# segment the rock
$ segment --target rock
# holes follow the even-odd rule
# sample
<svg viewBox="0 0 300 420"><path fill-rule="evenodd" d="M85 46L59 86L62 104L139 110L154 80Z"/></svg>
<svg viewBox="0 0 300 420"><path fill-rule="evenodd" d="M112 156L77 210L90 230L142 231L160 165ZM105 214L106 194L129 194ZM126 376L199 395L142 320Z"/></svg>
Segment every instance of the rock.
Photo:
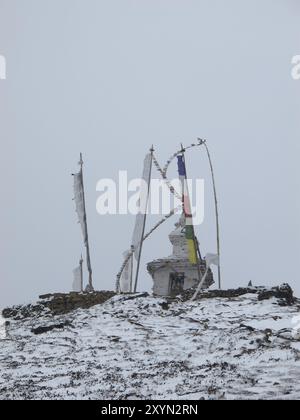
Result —
<svg viewBox="0 0 300 420"><path fill-rule="evenodd" d="M292 338L296 340L300 341L300 327L297 329L296 327L292 332Z"/></svg>
<svg viewBox="0 0 300 420"><path fill-rule="evenodd" d="M115 295L115 292L109 291L98 291L100 292L86 293L72 293L64 295L54 296L46 305L51 311L55 315L67 313L78 308L87 309L91 307L105 302Z"/></svg>
<svg viewBox="0 0 300 420"><path fill-rule="evenodd" d="M31 332L37 335L43 334L55 330L53 329L58 329L62 330L63 329L67 326L72 326L72 324L68 321L66 321L66 322L58 324L46 326L42 326L32 329L31 328Z"/></svg>
<svg viewBox="0 0 300 420"><path fill-rule="evenodd" d="M258 294L258 301L266 300L274 297L282 301L278 304L292 306L296 301L293 295L293 291L287 283L282 285L271 289L267 289L262 287L254 287L242 288L223 290L206 290L200 291L196 299L197 300L217 298L236 298L242 296L246 294ZM184 291L178 298L182 301L186 301L190 300L193 296L195 292L195 287Z"/></svg>
<svg viewBox="0 0 300 420"><path fill-rule="evenodd" d="M123 300L125 301L129 300L133 300L139 298L147 297L150 295L146 292L142 293L133 294L123 295L125 296Z"/></svg>
<svg viewBox="0 0 300 420"><path fill-rule="evenodd" d="M78 293L72 292L68 294L58 293L41 295L39 300L36 305L15 306L11 308L7 308L3 310L2 315L5 318L11 318L17 320L33 317L38 317L48 312L53 315L59 315L66 314L72 311L80 308L87 309L91 307L105 302L115 295L115 292L111 291L99 291L91 293Z"/></svg>
<svg viewBox="0 0 300 420"><path fill-rule="evenodd" d="M258 288L237 288L239 289L217 290L208 290L200 291L196 299L196 300L216 298L234 298L239 297L246 294L257 294L259 290ZM195 292L195 288L185 290L180 296L179 298L184 301L190 300L193 296Z"/></svg>
<svg viewBox="0 0 300 420"><path fill-rule="evenodd" d="M287 284L285 284L281 285L281 286L273 288L269 290L264 290L258 293L258 300L260 301L269 299L274 297L278 299L281 299L283 301L280 303L290 306L295 303L295 299L293 295L293 291L291 287Z"/></svg>
<svg viewBox="0 0 300 420"><path fill-rule="evenodd" d="M48 299L52 297L54 295L50 294L44 294L46 295L41 295L40 294L39 299L43 300L44 299Z"/></svg>
<svg viewBox="0 0 300 420"><path fill-rule="evenodd" d="M8 318L12 318L16 320L21 320L25 318L28 318L32 316L39 316L43 314L45 314L45 306L42 304L37 303L39 304L34 305L30 305L22 306L22 305L11 307L13 308L5 308L2 312L2 316L7 319Z"/></svg>
<svg viewBox="0 0 300 420"><path fill-rule="evenodd" d="M255 328L252 327L244 324L241 324L240 327L243 328L247 329L248 331L253 332L255 331Z"/></svg>
<svg viewBox="0 0 300 420"><path fill-rule="evenodd" d="M167 302L163 302L159 304L162 308L164 310L168 310L169 308L169 303Z"/></svg>

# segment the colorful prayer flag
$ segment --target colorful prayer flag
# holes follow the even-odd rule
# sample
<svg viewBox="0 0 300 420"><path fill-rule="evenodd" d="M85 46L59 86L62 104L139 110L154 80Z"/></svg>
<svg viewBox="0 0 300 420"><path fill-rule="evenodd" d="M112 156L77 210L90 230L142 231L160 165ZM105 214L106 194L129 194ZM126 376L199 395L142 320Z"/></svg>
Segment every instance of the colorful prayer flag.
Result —
<svg viewBox="0 0 300 420"><path fill-rule="evenodd" d="M185 230L185 234L187 242L188 250L189 260L191 264L197 264L197 255L196 242L193 223L192 215L191 210L190 199L188 190L186 169L185 165L184 156L182 155L177 156L178 162L178 171L182 186L182 195L183 209L185 216L186 223Z"/></svg>

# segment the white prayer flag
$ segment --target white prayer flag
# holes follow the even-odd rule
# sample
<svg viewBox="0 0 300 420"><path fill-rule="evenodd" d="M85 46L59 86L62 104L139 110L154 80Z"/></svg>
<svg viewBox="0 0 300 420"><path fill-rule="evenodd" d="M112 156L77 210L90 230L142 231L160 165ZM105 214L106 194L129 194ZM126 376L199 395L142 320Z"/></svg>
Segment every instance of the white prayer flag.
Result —
<svg viewBox="0 0 300 420"><path fill-rule="evenodd" d="M215 254L210 253L206 254L205 258L207 266L210 267L212 265L220 266L219 265L219 256L216 254Z"/></svg>
<svg viewBox="0 0 300 420"><path fill-rule="evenodd" d="M74 279L73 280L73 284L72 288L74 292L81 292L82 284L82 270L80 266L73 270L73 275Z"/></svg>
<svg viewBox="0 0 300 420"><path fill-rule="evenodd" d="M207 275L209 271L210 266L213 265L219 266L219 256L216 254L207 253L205 257L206 263L206 270L191 300L194 301L196 298L199 292L203 286L205 282Z"/></svg>
<svg viewBox="0 0 300 420"><path fill-rule="evenodd" d="M84 241L85 245L87 241L87 235L85 219L85 212L84 197L84 193L82 179L82 175L81 173L78 173L74 174L74 199L79 222L81 226Z"/></svg>
<svg viewBox="0 0 300 420"><path fill-rule="evenodd" d="M144 162L144 167L143 171L142 180L144 181L141 189L140 200L140 208L139 212L136 217L135 227L133 233L132 244L134 247L134 253L136 260L138 260L140 251L141 244L143 239L142 237L143 233L144 222L146 217L147 208L147 198L148 194L150 171L151 173L152 154L150 153L146 155ZM147 185L147 191L144 191L143 185Z"/></svg>
<svg viewBox="0 0 300 420"><path fill-rule="evenodd" d="M132 264L131 264L133 256L129 257L131 253L130 251L127 251L123 253L124 258L124 262L127 260L126 264L123 270L120 281L120 291L124 293L128 293L132 290L130 290L130 286L132 275Z"/></svg>

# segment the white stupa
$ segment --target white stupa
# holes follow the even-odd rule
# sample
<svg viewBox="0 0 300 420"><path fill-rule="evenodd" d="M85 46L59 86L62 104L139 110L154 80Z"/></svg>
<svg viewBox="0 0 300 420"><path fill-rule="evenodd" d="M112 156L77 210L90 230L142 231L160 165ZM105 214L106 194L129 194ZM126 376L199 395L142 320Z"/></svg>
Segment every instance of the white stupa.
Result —
<svg viewBox="0 0 300 420"><path fill-rule="evenodd" d="M148 263L147 266L148 271L153 279L153 294L159 296L172 296L177 295L184 290L197 286L199 282L198 266L190 263L188 256L188 248L184 230L185 226L185 217L183 214L178 223L175 224L175 230L170 233L169 238L173 248L173 252L171 256L153 261ZM207 288L214 283L212 271L209 268L207 279L202 288ZM206 260L200 259L200 269L202 276L206 269Z"/></svg>

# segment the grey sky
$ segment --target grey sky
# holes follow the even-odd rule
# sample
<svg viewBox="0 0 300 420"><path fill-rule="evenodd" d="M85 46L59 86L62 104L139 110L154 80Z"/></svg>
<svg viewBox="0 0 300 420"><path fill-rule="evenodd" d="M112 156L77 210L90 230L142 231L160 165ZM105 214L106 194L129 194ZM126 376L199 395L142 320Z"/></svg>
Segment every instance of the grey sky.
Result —
<svg viewBox="0 0 300 420"><path fill-rule="evenodd" d="M188 145L198 136L208 139L215 166L221 213L222 259L223 278L226 287L246 285L250 279L256 284L276 285L288 281L300 294L299 267L300 232L299 219L299 182L300 82L291 78L291 58L300 53L300 6L298 0L158 0L131 1L71 0L0 0L0 53L7 58L7 81L0 80L1 194L1 240L0 307L36 298L39 293L70 290L72 273L82 250L81 234L74 210L71 172L76 171L79 152L84 153L87 202L95 286L99 289L113 289L123 250L129 247L134 220L132 216L99 217L96 212L96 184L99 178L116 178L120 169L127 169L133 178L141 175L143 157L153 142L163 163L182 141ZM215 252L215 236L211 186L205 154L199 152L188 155L189 175L206 178L206 221L197 231L203 252ZM149 289L152 282L145 269L145 262L171 253L167 235L176 220L171 220L144 247L140 289Z"/></svg>

